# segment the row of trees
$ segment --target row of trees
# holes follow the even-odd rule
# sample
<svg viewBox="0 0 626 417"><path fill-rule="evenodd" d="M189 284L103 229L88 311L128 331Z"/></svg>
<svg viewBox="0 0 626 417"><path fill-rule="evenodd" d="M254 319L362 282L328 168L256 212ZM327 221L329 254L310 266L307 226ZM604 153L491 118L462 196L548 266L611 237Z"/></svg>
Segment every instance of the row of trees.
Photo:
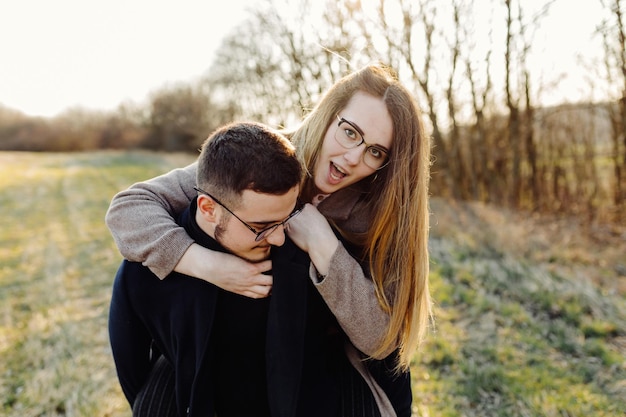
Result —
<svg viewBox="0 0 626 417"><path fill-rule="evenodd" d="M164 87L154 92L149 98L147 104L123 103L113 112L92 111L81 108L72 108L53 118L40 118L28 117L14 110L0 107L0 149L7 150L34 151L83 151L101 149L118 149L141 148L168 151L196 151L204 138L216 127L238 116L233 112L212 104L211 97L204 89L205 85L194 85L182 83Z"/></svg>
<svg viewBox="0 0 626 417"><path fill-rule="evenodd" d="M545 79L532 64L534 42L543 20L556 0L548 1L534 9L523 0L492 0L484 3L461 0L395 0L324 2L267 0L257 5L249 20L225 38L205 79L196 84L169 86L155 92L144 106L122 105L117 113L96 115L74 110L51 120L8 117L14 121L6 125L6 117L0 116L0 147L58 150L140 146L165 150L196 150L208 132L223 122L240 118L258 119L274 125L294 125L315 103L328 86L351 69L373 61L383 61L397 70L400 79L418 96L434 145L432 194L497 203L519 208L584 215L589 220L626 221L626 70L624 0L597 0L604 11L603 20L597 23L597 35L603 50L596 61L586 60L590 91L606 98L603 103L565 104L548 108L541 106L542 96L559 88L558 80Z"/></svg>

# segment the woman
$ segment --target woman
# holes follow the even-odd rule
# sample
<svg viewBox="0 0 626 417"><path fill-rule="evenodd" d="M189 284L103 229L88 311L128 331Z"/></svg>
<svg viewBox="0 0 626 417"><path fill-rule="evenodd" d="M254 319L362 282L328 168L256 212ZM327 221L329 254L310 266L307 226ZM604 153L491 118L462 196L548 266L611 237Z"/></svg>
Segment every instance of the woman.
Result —
<svg viewBox="0 0 626 417"><path fill-rule="evenodd" d="M397 350L396 371L406 371L428 327L431 305L428 284L429 260L427 247L429 218L428 201L430 142L423 129L420 112L415 99L387 67L370 65L343 78L331 87L296 130L285 133L294 143L307 170L301 199L310 203L289 224L287 233L311 258L311 278L329 307L351 305L349 315L337 315L337 319L355 347L370 358L380 359ZM271 277L261 274L272 267L269 263L251 264L227 255L209 251L194 243L174 222L173 216L184 209L195 195L195 164L146 182L137 184L115 196L105 219L123 256L133 261L141 261L160 277L164 277L173 270L207 280L229 291L256 297L267 296L271 288ZM353 348L348 355L358 370L361 358ZM349 244L344 245L335 237L331 224Z"/></svg>

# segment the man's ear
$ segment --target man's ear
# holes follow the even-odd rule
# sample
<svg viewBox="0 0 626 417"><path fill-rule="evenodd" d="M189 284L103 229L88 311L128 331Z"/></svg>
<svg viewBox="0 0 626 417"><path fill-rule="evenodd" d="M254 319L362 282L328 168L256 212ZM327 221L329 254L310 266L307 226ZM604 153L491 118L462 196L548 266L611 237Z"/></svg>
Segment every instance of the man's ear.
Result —
<svg viewBox="0 0 626 417"><path fill-rule="evenodd" d="M197 201L198 213L208 222L213 223L217 221L217 205L214 200L210 197L205 195L199 195Z"/></svg>

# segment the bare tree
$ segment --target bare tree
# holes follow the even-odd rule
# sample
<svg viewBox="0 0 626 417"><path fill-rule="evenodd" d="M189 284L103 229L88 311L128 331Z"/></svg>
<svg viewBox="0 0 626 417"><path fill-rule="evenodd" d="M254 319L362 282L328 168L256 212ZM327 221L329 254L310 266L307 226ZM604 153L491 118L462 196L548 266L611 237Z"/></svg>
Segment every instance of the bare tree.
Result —
<svg viewBox="0 0 626 417"><path fill-rule="evenodd" d="M604 53L604 61L607 83L614 91L619 91L617 105L608 105L612 131L612 155L614 174L614 186L613 199L619 218L619 213L623 213L626 202L626 92L626 38L624 0L600 0L603 7L608 10L609 18L598 27L603 39Z"/></svg>
<svg viewBox="0 0 626 417"><path fill-rule="evenodd" d="M528 163L531 167L531 173L530 184L536 184L536 157L533 140L533 105L531 97L530 70L527 63L534 33L539 26L540 19L546 15L553 1L546 2L537 14L531 16L530 20L526 21L521 1L517 0L517 8L514 4L514 0L504 0L506 12L505 82L506 105L509 111L508 134L508 145L510 149L510 172L504 172L510 180L510 189L509 201L515 207L520 206L523 193L522 163ZM525 99L525 112L521 114L521 97ZM531 195L536 196L536 185L532 185Z"/></svg>
<svg viewBox="0 0 626 417"><path fill-rule="evenodd" d="M148 119L144 106L139 106L130 102L126 102L119 105L115 112L107 116L105 123L100 133L99 148L108 149L114 149L133 148L141 146L141 143L147 135Z"/></svg>
<svg viewBox="0 0 626 417"><path fill-rule="evenodd" d="M217 127L210 125L208 117L211 113L211 102L201 89L191 85L180 84L172 86L166 86L152 94L150 105L149 137L145 145L150 148L171 151L196 150L213 128Z"/></svg>
<svg viewBox="0 0 626 417"><path fill-rule="evenodd" d="M425 121L434 143L433 188L437 194L476 199L526 208L557 208L564 210L585 205L591 208L600 192L590 183L598 176L592 172L574 171L571 163L596 154L589 137L577 138L576 144L567 142L567 127L555 121L552 132L541 132L546 125L538 121L545 112L536 102L542 84L536 82L530 62L534 37L553 2L548 1L538 8L519 0L492 0L491 7L495 17L486 23L492 27L480 35L468 27L473 17L484 11L474 3L457 0L384 0L368 3L357 0L327 1L319 5L309 0L300 0L297 4L283 0L265 0L250 19L239 30L228 37L219 52L209 74L211 96L234 115L257 118L275 124L283 124L302 117L337 78L365 63L381 60L396 69L402 82L413 90L424 111ZM473 52L473 47L501 28L506 31L504 40ZM621 132L614 159L623 181L624 143ZM505 70L502 91L494 87L495 72L501 63ZM615 118L615 131L620 133L623 125L621 107ZM572 182L577 178L585 183L584 187ZM603 0L619 3L625 0ZM292 10L286 14L286 3ZM614 79L617 70L611 68Z"/></svg>
<svg viewBox="0 0 626 417"><path fill-rule="evenodd" d="M359 54L354 48L358 34L345 28L352 20L353 10L343 3L329 2L322 12L314 13L314 1L302 0L296 4L277 0L266 0L257 5L250 18L237 30L227 37L217 53L217 57L207 76L208 83L212 86L221 105L230 105L238 116L255 118L274 125L286 125L295 120L299 120L317 101L322 93L338 78L344 75L352 68L351 64ZM309 28L313 25L328 27L328 31L314 31Z"/></svg>
<svg viewBox="0 0 626 417"><path fill-rule="evenodd" d="M500 164L498 164L499 170L496 174L501 175L505 178L510 179L510 186L512 186L510 197L510 201L513 206L517 206L519 198L521 180L520 179L520 172L521 142L519 112L519 99L516 93L513 78L516 65L514 56L515 50L515 32L514 25L518 21L514 13L514 9L513 0L504 0L507 14L506 19L506 30L505 75L505 83L506 105L509 111L508 132L508 145L511 149L511 153L513 161L509 172L507 165L508 156L502 156L506 159Z"/></svg>
<svg viewBox="0 0 626 417"><path fill-rule="evenodd" d="M435 160L433 166L433 181L440 193L444 194L445 188L454 195L458 195L457 186L450 172L450 153L440 126L438 107L440 103L437 97L436 72L434 67L435 63L435 50L440 33L436 33L437 8L435 0L421 0L417 1L399 0L395 3L397 10L401 17L398 27L391 27L385 23L389 20L385 3L381 0L378 9L379 33L385 38L387 55L390 60L389 64L402 71L406 69L409 79L419 90L423 103L423 110L430 123L430 129L433 141L433 154Z"/></svg>
<svg viewBox="0 0 626 417"><path fill-rule="evenodd" d="M268 46L273 45L272 34L264 31L257 20L248 20L246 24L246 29L227 36L216 54L214 62L207 74L205 82L211 89L217 104L222 108L230 109L232 118L247 118L259 120L271 124L279 124L285 116L280 113L294 108L293 96L285 84L280 68L279 60L275 56L275 48Z"/></svg>
<svg viewBox="0 0 626 417"><path fill-rule="evenodd" d="M471 106L475 121L470 127L470 148L469 155L470 159L469 164L472 168L470 174L472 180L473 198L479 200L487 200L490 191L493 176L489 174L488 153L493 147L490 139L492 135L489 135L485 111L487 101L492 89L491 73L490 69L492 52L490 48L486 53L484 61L485 63L485 82L484 86L480 87L477 82L474 67L470 56L468 54L464 59L466 68L465 73L470 85Z"/></svg>

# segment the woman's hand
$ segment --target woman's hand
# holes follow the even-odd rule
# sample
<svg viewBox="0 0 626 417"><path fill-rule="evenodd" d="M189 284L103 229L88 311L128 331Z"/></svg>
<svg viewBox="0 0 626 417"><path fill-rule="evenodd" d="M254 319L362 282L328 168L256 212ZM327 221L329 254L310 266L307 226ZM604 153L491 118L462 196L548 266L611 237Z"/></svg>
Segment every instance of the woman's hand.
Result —
<svg viewBox="0 0 626 417"><path fill-rule="evenodd" d="M320 274L326 275L330 265L330 261L338 245L338 240L325 217L318 211L316 207L310 204L305 204L301 213L289 220L286 228L286 232L296 245L308 253L313 263Z"/></svg>
<svg viewBox="0 0 626 417"><path fill-rule="evenodd" d="M271 271L272 265L270 260L254 263L246 261L234 255L210 250L197 244L192 244L175 267L175 271L207 281L227 291L253 298L264 298L270 294L273 282L273 276L263 274L263 272Z"/></svg>

